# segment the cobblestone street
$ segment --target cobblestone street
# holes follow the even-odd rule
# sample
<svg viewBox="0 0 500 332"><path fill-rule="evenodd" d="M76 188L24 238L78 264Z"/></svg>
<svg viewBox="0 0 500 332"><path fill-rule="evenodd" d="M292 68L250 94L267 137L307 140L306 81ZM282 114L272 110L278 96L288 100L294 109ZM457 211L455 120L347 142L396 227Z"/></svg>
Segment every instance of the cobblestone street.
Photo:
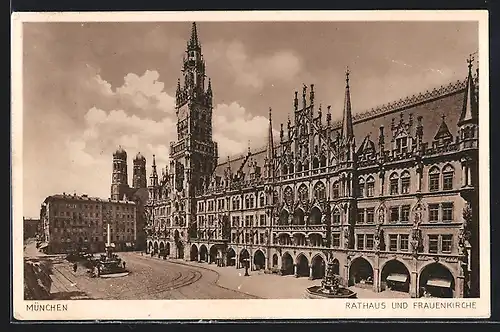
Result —
<svg viewBox="0 0 500 332"><path fill-rule="evenodd" d="M89 278L84 267L80 267L75 274L71 269L72 265L67 262L56 262L53 266L54 276L64 283L69 284L68 291L77 291L85 293L92 299L121 299L125 300L160 299L232 299L255 298L253 296L219 286L215 283L218 277L216 272L194 267L163 261L153 261L149 258L143 257L136 254L121 254L125 261L130 272L128 276L116 278Z"/></svg>
<svg viewBox="0 0 500 332"><path fill-rule="evenodd" d="M25 247L25 256L50 261L52 265L52 280L51 293L54 299L121 299L125 300L180 299L248 299L252 298L275 299L297 299L304 298L305 288L320 284L322 280L310 280L306 278L296 278L292 276L280 276L272 274L266 274L262 271L249 271L249 276L244 277L244 269L237 269L233 267L219 267L214 264L201 263L172 259L164 260L156 257L144 256L136 252L124 252L119 254L124 260L130 273L128 276L116 278L91 278L84 267L80 266L75 274L72 269L72 264L65 260L64 256L58 255L49 256L38 253L32 242ZM380 293L375 293L369 289L350 287L358 294L358 298L400 298L409 297L406 293L387 291Z"/></svg>
<svg viewBox="0 0 500 332"><path fill-rule="evenodd" d="M274 274L267 274L262 271L249 271L250 276L244 277L244 269L237 269L234 267L219 267L215 264L211 264L195 262L188 262L180 260L168 260L178 264L201 268L205 270L215 271L219 274L218 285L231 289L233 289L262 298L273 299L299 299L304 298L304 293L306 288L312 286L321 284L321 279L311 280L305 277L299 278L292 276L281 276ZM376 294L373 290L356 287L350 287L350 289L357 293L359 298L408 298L410 294L396 291L384 291ZM152 258L148 256L148 259L162 261L161 259L154 257ZM127 256L140 255L137 253L127 253Z"/></svg>

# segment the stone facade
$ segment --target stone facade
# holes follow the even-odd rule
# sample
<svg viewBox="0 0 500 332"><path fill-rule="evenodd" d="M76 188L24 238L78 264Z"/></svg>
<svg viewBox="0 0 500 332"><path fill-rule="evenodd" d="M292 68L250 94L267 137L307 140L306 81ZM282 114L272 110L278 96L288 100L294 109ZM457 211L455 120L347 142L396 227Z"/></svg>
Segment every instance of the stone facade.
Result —
<svg viewBox="0 0 500 332"><path fill-rule="evenodd" d="M78 250L88 250L92 252L103 252L107 241L107 224L110 223L111 233L111 241L115 246L116 250L133 250L137 244L137 210L136 203L132 201L123 201L90 197L86 195L69 195L64 193L60 195L53 195L46 198L42 204L40 217L43 227L43 233L42 240L47 247L42 249L50 253L66 253Z"/></svg>
<svg viewBox="0 0 500 332"><path fill-rule="evenodd" d="M388 287L408 292L413 298L428 293L445 297L479 296L478 189L478 73L473 73L471 58L466 79L352 116L348 70L346 74L345 100L342 121L333 122L330 107L325 111L316 103L314 85L303 87L301 97L297 91L293 99L294 117L281 127L279 142L274 142L270 109L268 142L264 148L218 163L217 143L212 140L212 91L210 81L205 85L205 66L195 24L189 40L183 66L184 79L177 89L178 141L171 143L170 165L159 178L154 161L149 186L149 200L146 206L147 220L147 249L149 253L188 260L204 261L238 268L248 265L250 269L315 278L322 277L327 258L334 260L336 274L340 275L345 284L373 288L377 293Z"/></svg>
<svg viewBox="0 0 500 332"><path fill-rule="evenodd" d="M40 232L41 231L40 226L40 220L38 219L24 218L23 216L23 229L24 239L33 238L35 238Z"/></svg>

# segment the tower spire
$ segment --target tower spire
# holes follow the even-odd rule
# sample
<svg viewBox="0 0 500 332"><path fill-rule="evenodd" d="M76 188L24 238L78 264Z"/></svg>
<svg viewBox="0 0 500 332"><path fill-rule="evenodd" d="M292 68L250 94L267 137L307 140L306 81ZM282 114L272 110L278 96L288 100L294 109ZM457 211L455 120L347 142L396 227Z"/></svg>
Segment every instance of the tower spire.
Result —
<svg viewBox="0 0 500 332"><path fill-rule="evenodd" d="M346 77L346 82L345 95L343 115L342 130L342 138L346 141L350 141L353 136L353 128L352 119L351 106L350 93L349 82L349 78L350 72L348 66L345 73Z"/></svg>
<svg viewBox="0 0 500 332"><path fill-rule="evenodd" d="M207 94L210 96L212 96L213 92L212 91L211 78L209 78L209 80L207 90Z"/></svg>
<svg viewBox="0 0 500 332"><path fill-rule="evenodd" d="M266 156L266 165L265 165L267 172L267 178L273 178L274 176L274 160L274 145L273 138L272 117L272 108L269 108L269 119L268 138ZM282 134L282 129L281 132Z"/></svg>
<svg viewBox="0 0 500 332"><path fill-rule="evenodd" d="M197 31L196 21L192 23L192 28L190 41L189 45L192 47L198 47L199 45Z"/></svg>
<svg viewBox="0 0 500 332"><path fill-rule="evenodd" d="M268 134L267 151L267 155L268 163L269 161L270 163L274 156L274 146L273 137L272 118L272 108L269 108L269 123Z"/></svg>
<svg viewBox="0 0 500 332"><path fill-rule="evenodd" d="M158 185L158 177L156 165L155 156L153 153L152 168L152 173L150 177L151 186L153 186L153 187Z"/></svg>
<svg viewBox="0 0 500 332"><path fill-rule="evenodd" d="M468 66L468 75L466 85L466 91L464 99L464 102L461 115L458 124L459 125L469 122L474 122L477 118L476 113L477 109L475 89L473 76L472 73L472 68L474 59L472 53L467 60Z"/></svg>

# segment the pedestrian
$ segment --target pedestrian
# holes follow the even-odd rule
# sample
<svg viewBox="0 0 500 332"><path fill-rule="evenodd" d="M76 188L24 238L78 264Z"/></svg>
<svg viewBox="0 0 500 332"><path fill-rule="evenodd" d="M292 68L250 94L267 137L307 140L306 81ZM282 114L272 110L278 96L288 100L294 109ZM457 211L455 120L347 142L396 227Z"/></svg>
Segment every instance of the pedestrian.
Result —
<svg viewBox="0 0 500 332"><path fill-rule="evenodd" d="M77 263L74 263L73 266L73 270L75 274L77 271L78 266Z"/></svg>
<svg viewBox="0 0 500 332"><path fill-rule="evenodd" d="M123 267L125 270L126 265L125 261L123 261Z"/></svg>

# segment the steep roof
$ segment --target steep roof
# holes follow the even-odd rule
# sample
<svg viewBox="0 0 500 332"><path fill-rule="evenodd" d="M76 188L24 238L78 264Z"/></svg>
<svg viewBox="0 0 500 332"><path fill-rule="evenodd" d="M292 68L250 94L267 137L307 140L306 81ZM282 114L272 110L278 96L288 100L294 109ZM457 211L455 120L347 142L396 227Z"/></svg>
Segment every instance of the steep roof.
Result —
<svg viewBox="0 0 500 332"><path fill-rule="evenodd" d="M434 135L434 140L437 140L443 138L451 138L453 137L449 130L449 129L445 121L445 117L443 116L441 123L435 136Z"/></svg>

